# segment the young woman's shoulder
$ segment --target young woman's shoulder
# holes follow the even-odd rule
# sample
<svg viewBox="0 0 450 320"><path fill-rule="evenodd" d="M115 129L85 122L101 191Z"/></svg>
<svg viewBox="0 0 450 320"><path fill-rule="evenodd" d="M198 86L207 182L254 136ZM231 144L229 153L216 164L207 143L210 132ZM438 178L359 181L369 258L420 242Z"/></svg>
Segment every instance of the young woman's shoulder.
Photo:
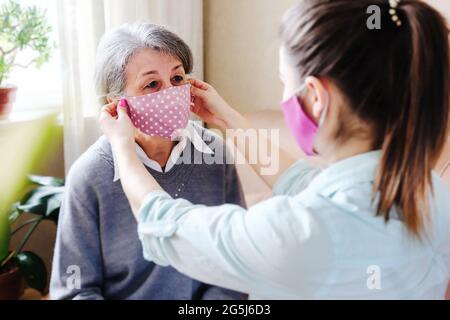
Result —
<svg viewBox="0 0 450 320"><path fill-rule="evenodd" d="M450 187L444 179L437 174L438 173L433 172L432 177L432 181L434 197L434 201L437 205L439 207L444 207L449 210L448 211L449 216L450 214Z"/></svg>
<svg viewBox="0 0 450 320"><path fill-rule="evenodd" d="M432 215L432 220L434 225L438 226L439 229L441 229L450 236L449 229L450 231L450 188L446 182L436 173L433 173L432 177L433 183L433 194L431 199Z"/></svg>

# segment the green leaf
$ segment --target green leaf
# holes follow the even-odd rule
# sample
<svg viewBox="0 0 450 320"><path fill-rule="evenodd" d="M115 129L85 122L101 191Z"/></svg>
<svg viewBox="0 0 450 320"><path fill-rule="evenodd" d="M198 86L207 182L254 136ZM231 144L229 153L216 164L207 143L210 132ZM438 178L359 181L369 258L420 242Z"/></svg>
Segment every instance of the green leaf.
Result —
<svg viewBox="0 0 450 320"><path fill-rule="evenodd" d="M57 187L53 186L39 186L41 187L37 187L29 192L23 197L21 201L21 205L24 205L36 203L40 203L44 202L50 197L56 194L60 194L64 191L64 187L62 186Z"/></svg>
<svg viewBox="0 0 450 320"><path fill-rule="evenodd" d="M17 220L20 216L20 211L18 210L16 210L12 212L9 216L9 223L10 225L17 221Z"/></svg>
<svg viewBox="0 0 450 320"><path fill-rule="evenodd" d="M30 203L22 205L19 206L18 209L23 212L30 213L38 215L45 215L46 211L46 206L45 202L33 202L35 203Z"/></svg>
<svg viewBox="0 0 450 320"><path fill-rule="evenodd" d="M28 285L32 288L42 292L44 291L47 285L47 272L45 264L41 258L32 252L25 251L17 254L17 259L20 270Z"/></svg>
<svg viewBox="0 0 450 320"><path fill-rule="evenodd" d="M9 223L11 226L14 222L18 221L17 220L20 216L22 212L18 209L18 207L20 204L21 203L17 202L13 204L11 210L9 214Z"/></svg>
<svg viewBox="0 0 450 320"><path fill-rule="evenodd" d="M10 239L10 226L7 215L0 215L0 262L1 262L8 256Z"/></svg>
<svg viewBox="0 0 450 320"><path fill-rule="evenodd" d="M60 208L58 208L53 211L52 211L47 215L45 219L53 221L57 226L59 217L60 209Z"/></svg>
<svg viewBox="0 0 450 320"><path fill-rule="evenodd" d="M57 223L60 208L63 199L64 191L64 186L55 187L53 186L41 186L43 187L38 187L31 191L23 198L22 202L18 205L17 209L22 212L26 212L42 216L46 219L50 219Z"/></svg>
<svg viewBox="0 0 450 320"><path fill-rule="evenodd" d="M56 222L59 215L60 208L61 208L63 194L57 194L56 195L49 199L47 206L46 217L46 219L50 219L55 221Z"/></svg>
<svg viewBox="0 0 450 320"><path fill-rule="evenodd" d="M29 178L32 183L37 184L43 186L63 186L64 184L64 179L57 178L53 177L41 176L34 175L30 175Z"/></svg>

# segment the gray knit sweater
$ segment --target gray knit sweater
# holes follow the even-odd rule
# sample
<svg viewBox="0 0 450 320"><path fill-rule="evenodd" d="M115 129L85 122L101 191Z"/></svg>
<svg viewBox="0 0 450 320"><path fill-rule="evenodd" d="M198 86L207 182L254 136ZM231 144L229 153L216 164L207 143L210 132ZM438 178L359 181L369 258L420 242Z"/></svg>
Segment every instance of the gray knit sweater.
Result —
<svg viewBox="0 0 450 320"><path fill-rule="evenodd" d="M144 260L141 245L138 238L136 222L119 181L113 183L114 171L111 148L106 138L102 137L81 156L72 167L67 179L65 195L59 221L51 278L50 297L54 299L242 299L243 295L224 289L210 286L191 279L170 267L161 267ZM161 173L148 169L165 191L174 196L185 198L195 204L203 204L211 206L229 203L244 205L241 189L234 165L220 164L186 164L178 163L167 173ZM205 143L214 151L225 148L222 139L201 128ZM201 154L188 143L193 158L201 158Z"/></svg>

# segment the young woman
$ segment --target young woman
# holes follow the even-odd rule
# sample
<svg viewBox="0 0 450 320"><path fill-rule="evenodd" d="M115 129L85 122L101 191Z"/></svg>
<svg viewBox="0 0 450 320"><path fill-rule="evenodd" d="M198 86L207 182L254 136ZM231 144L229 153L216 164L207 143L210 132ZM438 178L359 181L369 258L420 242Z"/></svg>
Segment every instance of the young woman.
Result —
<svg viewBox="0 0 450 320"><path fill-rule="evenodd" d="M236 205L225 205L213 207L195 205L185 200L175 200L162 189L136 158L133 147L133 128L124 108L118 107L118 118L111 116L106 107L100 119L102 128L110 140L120 168L126 178L121 181L139 225L138 230L146 259L161 265L171 265L181 272L205 282L249 293L251 298L334 298L443 299L450 279L450 193L446 186L432 171L447 139L449 116L449 48L447 22L439 13L423 2L414 0L395 1L381 0L304 0L287 12L281 28L280 71L285 90L283 107L288 125L300 146L307 154L318 154L328 165L323 171L303 161L293 163L285 154L281 159L282 176L263 177L273 188L273 197L246 210ZM212 87L199 81L192 80L195 103L193 110L207 122L226 128L250 128L246 119L224 102ZM381 30L367 28L367 9L371 4L380 7Z"/></svg>

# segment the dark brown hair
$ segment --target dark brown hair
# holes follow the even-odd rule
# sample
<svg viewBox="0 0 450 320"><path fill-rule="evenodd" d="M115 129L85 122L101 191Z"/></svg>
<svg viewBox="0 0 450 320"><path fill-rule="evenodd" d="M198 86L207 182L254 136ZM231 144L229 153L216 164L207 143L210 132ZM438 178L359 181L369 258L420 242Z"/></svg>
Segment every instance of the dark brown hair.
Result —
<svg viewBox="0 0 450 320"><path fill-rule="evenodd" d="M374 149L382 149L382 156L374 187L374 196L377 200L377 214L389 221L389 212L394 207L398 208L409 231L419 238L424 230L426 217L429 212L429 198L432 193L432 171L445 145L449 123L449 33L445 18L438 11L419 0L402 0L397 9L397 14L402 23L401 27L392 21L389 0L304 0L289 10L284 19L281 30L283 45L294 62L301 80L310 75L329 79L338 87L349 103L348 108L362 120L374 127ZM372 4L381 9L381 29L370 29L367 25L368 14L367 10Z"/></svg>

